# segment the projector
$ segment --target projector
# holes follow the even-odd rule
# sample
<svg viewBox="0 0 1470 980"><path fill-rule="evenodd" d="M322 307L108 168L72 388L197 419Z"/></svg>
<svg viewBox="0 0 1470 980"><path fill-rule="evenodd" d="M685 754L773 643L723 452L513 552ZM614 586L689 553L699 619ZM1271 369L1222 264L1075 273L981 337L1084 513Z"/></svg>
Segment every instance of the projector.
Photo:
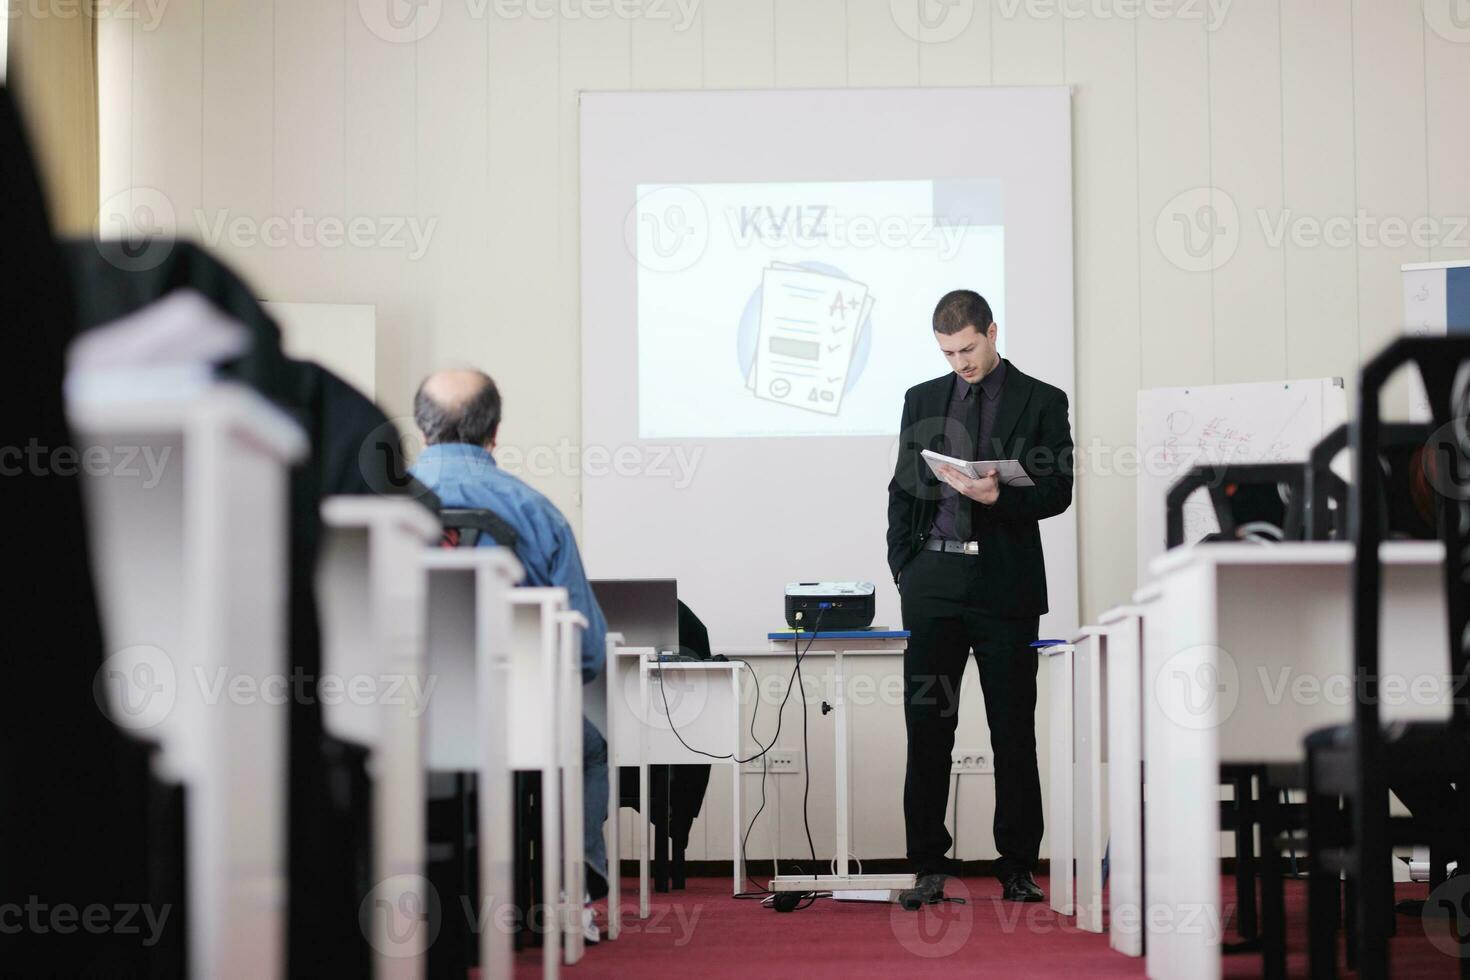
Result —
<svg viewBox="0 0 1470 980"><path fill-rule="evenodd" d="M872 624L875 614L875 588L872 582L800 582L788 584L785 593L785 616L789 627L811 630L816 626L819 614L821 631L866 629ZM802 614L801 620L797 620L798 613Z"/></svg>

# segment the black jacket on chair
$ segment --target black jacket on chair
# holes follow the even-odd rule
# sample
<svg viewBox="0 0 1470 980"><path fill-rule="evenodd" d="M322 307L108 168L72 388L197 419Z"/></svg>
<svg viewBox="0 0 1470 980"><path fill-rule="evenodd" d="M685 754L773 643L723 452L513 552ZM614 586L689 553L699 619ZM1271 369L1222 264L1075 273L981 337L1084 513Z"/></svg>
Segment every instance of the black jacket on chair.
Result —
<svg viewBox="0 0 1470 980"><path fill-rule="evenodd" d="M78 331L90 330L137 311L178 289L193 289L249 331L252 346L241 357L220 366L219 375L249 386L294 418L308 435L310 456L291 470L289 489L289 667L312 681L321 675L321 647L315 595L315 570L321 536L320 506L325 497L342 494L391 494L408 496L437 514L440 502L406 472L395 428L373 402L323 366L286 356L279 329L246 283L218 258L188 241L102 242L83 239L62 243L60 252L71 281ZM364 975L371 971L371 952L358 920L362 901L372 886L366 860L371 839L369 790L365 750L326 732L319 698L292 698L289 713L287 976ZM181 830L176 831L172 858L183 859ZM155 836L168 839L168 828Z"/></svg>
<svg viewBox="0 0 1470 980"><path fill-rule="evenodd" d="M1048 611L1045 569L1038 521L1065 512L1072 500L1074 445L1069 422L1067 396L1062 390L1028 376L1009 361L992 433L995 452L981 451L983 459L1018 459L1035 483L1034 487L1002 487L994 505L973 504L973 524L984 580L1004 585L1005 589L975 598L982 610L1000 616L1038 616ZM956 375L951 373L913 387L906 391L895 473L889 485L887 550L890 569L898 583L903 569L924 546L936 515L942 486L920 454L924 449L945 453L949 400Z"/></svg>

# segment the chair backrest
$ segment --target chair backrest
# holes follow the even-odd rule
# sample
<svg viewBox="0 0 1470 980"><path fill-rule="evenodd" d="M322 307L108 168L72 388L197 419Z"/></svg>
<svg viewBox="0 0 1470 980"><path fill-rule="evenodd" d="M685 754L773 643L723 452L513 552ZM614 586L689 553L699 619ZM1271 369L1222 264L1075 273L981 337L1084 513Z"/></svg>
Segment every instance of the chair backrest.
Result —
<svg viewBox="0 0 1470 980"><path fill-rule="evenodd" d="M498 545L515 551L518 541L518 534L510 524L488 509L444 508L439 512L443 530L440 543L442 547L478 547L482 537L487 536Z"/></svg>
<svg viewBox="0 0 1470 980"><path fill-rule="evenodd" d="M1413 475L1423 462L1418 457L1432 428L1427 423L1385 423L1380 426L1379 456L1385 487L1380 517L1387 535L1395 537L1420 538L1434 537L1434 521L1421 513L1417 505ZM1353 536L1348 524L1348 482L1330 468L1336 457L1348 448L1353 425L1345 422L1326 435L1311 451L1307 473L1305 536L1309 540L1349 540Z"/></svg>
<svg viewBox="0 0 1470 980"><path fill-rule="evenodd" d="M1453 690L1450 725L1463 729L1470 720L1463 693L1470 659L1470 554L1470 429L1470 336L1398 338L1363 367L1358 394L1358 422L1353 432L1354 482L1348 494L1355 549L1353 572L1353 634L1356 687L1354 728L1357 745L1372 766L1374 749L1380 738L1379 703L1380 625L1383 576L1379 547L1386 535L1383 522L1363 518L1381 513L1386 496L1379 465L1386 429L1380 418L1379 396L1391 376L1402 366L1413 365L1421 376L1431 413L1431 430L1420 458L1436 504L1438 535L1444 547L1443 582Z"/></svg>
<svg viewBox="0 0 1470 980"><path fill-rule="evenodd" d="M1306 477L1304 464L1295 463L1238 463L1234 464L1207 464L1194 467L1171 486L1166 497L1166 548L1174 548L1184 543L1184 506L1189 497L1202 488L1207 490L1223 536L1231 538L1251 520L1280 521L1281 540L1299 540L1302 536ZM1241 502L1248 499L1254 503L1265 500L1269 503L1278 500L1283 487L1287 496L1265 516L1244 514Z"/></svg>

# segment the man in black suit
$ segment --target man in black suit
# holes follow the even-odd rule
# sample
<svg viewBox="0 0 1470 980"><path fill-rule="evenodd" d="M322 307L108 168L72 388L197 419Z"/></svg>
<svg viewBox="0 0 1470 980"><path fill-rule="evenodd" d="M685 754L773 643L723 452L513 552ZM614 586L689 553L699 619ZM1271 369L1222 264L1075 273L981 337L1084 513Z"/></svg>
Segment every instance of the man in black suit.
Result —
<svg viewBox="0 0 1470 980"><path fill-rule="evenodd" d="M994 839L1000 856L993 867L1008 900L1034 902L1045 897L1033 877L1043 825L1035 733L1037 653L1028 645L1037 639L1039 617L1047 611L1047 589L1038 520L1064 512L1071 503L1073 451L1065 393L1026 375L996 352L997 328L986 300L970 290L956 290L940 299L933 316L934 335L953 372L907 390L897 464L889 489L888 561L900 591L904 626L912 634L904 658L907 759L904 800L908 857L919 880L900 900L909 909L942 899L944 878L955 866L945 855L953 842L944 825L960 690L966 660L973 650L979 671L995 763ZM1002 486L994 468L973 480L952 467L943 467L937 480L920 454L924 448L969 461L1019 459L1035 486Z"/></svg>

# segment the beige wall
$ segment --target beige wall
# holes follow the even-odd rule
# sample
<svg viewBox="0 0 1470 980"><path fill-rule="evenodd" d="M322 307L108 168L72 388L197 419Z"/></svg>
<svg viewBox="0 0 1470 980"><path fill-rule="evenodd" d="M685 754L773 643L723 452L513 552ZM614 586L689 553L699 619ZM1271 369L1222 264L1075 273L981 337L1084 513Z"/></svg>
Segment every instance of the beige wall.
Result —
<svg viewBox="0 0 1470 980"><path fill-rule="evenodd" d="M1132 442L1137 387L1351 374L1361 357L1396 331L1400 262L1470 257L1462 230L1453 246L1322 245L1269 239L1281 218L1439 217L1470 215L1470 131L1463 112L1470 85L1470 34L1415 0L1222 0L1148 4L1175 15L1126 17L1130 0L958 0L941 30L965 29L944 43L919 43L902 32L886 0L685 0L689 25L675 0L629 0L583 7L575 0L429 0L438 22L417 44L383 41L367 24L390 0L173 0L101 22L102 186L106 212L163 197L184 228L232 219L367 218L374 242L402 219L429 230L428 248L334 245L330 232L301 234L281 248L222 238L219 247L271 300L376 304L379 321L378 393L391 414L406 412L418 376L441 363L481 364L501 380L509 406L504 441L522 448L578 440L579 403L578 348L576 93L581 89L1070 84L1074 86L1078 388L1075 422L1080 440L1117 448ZM1135 528L1132 480L1088 471L1079 482L1083 616L1093 617L1130 590ZM1179 194L1211 184L1230 195L1240 219L1217 241L1239 245L1215 271L1189 272L1172 263ZM578 520L576 472L540 480L555 501Z"/></svg>
<svg viewBox="0 0 1470 980"><path fill-rule="evenodd" d="M99 24L103 217L144 207L192 232L240 221L216 246L272 301L375 304L378 318L377 393L391 414L406 413L417 378L440 364L474 363L496 374L508 399L503 442L524 449L578 441L580 408L578 354L577 91L590 89L1069 84L1074 87L1078 442L1120 449L1133 443L1138 387L1352 374L1356 364L1397 330L1400 262L1470 257L1461 228L1456 246L1387 247L1379 237L1341 247L1270 238L1281 218L1453 218L1470 214L1470 132L1462 105L1470 92L1470 36L1441 15L1451 0L1400 0L1235 0L1213 14L1203 0L1148 4L1175 16L1126 18L1130 0L959 0L950 10L964 30L939 44L907 37L884 0L696 0L686 28L676 0L583 5L571 0L426 0L438 23L417 44L387 42L367 26L389 0L169 0ZM1089 469L1079 480L1083 617L1089 618L1127 595L1133 584L1135 526L1133 481ZM881 799L858 812L855 844L866 857L899 856L902 837L893 789L902 771L901 737L863 759ZM427 248L333 244L346 229L287 232L283 247L248 244L249 235L298 215L351 221L374 242L408 220L430 231ZM1200 189L1215 186L1230 200L1212 261L1181 251L1177 218L1195 218ZM963 783L964 856L989 854L989 779L967 775ZM729 855L728 780L716 775L694 854ZM815 836L830 840L829 726L813 723ZM803 852L798 778L782 776L782 851ZM575 472L535 481L576 521L580 518ZM983 742L977 690L967 684L962 741ZM902 732L890 708L863 727ZM781 746L800 747L796 715L789 714ZM591 16L594 10L641 8L648 17ZM527 7L571 11L546 20L528 15ZM748 816L759 778L746 777ZM770 853L757 832L751 856Z"/></svg>

